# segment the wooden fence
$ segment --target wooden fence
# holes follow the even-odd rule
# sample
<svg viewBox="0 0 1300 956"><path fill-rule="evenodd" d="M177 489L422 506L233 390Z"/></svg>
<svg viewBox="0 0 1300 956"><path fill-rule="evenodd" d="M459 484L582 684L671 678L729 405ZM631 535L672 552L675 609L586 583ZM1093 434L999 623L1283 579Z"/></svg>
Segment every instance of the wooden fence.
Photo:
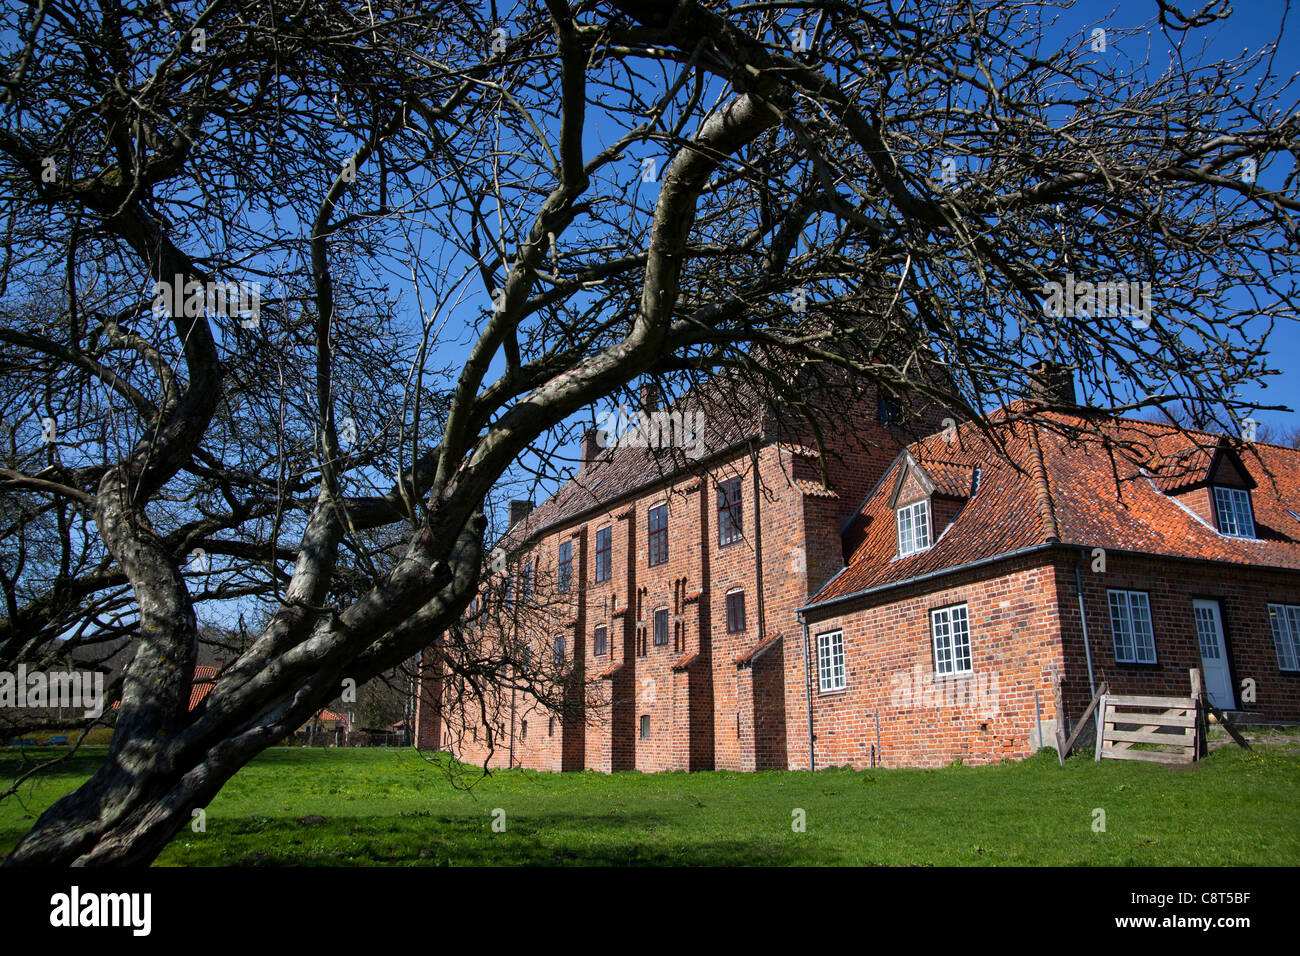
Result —
<svg viewBox="0 0 1300 956"><path fill-rule="evenodd" d="M1192 763L1201 753L1204 713L1199 705L1202 695L1199 669L1191 669L1192 694L1186 697L1103 694L1098 705L1100 732L1097 737L1095 759L1110 758L1174 764Z"/></svg>

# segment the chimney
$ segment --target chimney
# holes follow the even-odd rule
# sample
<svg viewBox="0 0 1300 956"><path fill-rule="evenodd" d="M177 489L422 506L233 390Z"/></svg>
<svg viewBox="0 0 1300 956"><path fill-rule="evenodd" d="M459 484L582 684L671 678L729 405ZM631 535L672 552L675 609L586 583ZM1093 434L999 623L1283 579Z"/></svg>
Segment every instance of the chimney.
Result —
<svg viewBox="0 0 1300 956"><path fill-rule="evenodd" d="M650 413L657 410L660 402L660 392L658 384L652 381L642 384L640 391L640 404L643 411Z"/></svg>
<svg viewBox="0 0 1300 956"><path fill-rule="evenodd" d="M1041 360L1029 369L1028 398L1043 405L1062 407L1075 407L1077 402L1072 370L1063 363L1047 360Z"/></svg>
<svg viewBox="0 0 1300 956"><path fill-rule="evenodd" d="M580 473L586 470L600 453L601 449L597 442L597 429L593 427L584 431L582 442L582 457L579 470Z"/></svg>
<svg viewBox="0 0 1300 956"><path fill-rule="evenodd" d="M510 500L509 505L510 528L512 528L529 515L533 509L533 502L526 500Z"/></svg>

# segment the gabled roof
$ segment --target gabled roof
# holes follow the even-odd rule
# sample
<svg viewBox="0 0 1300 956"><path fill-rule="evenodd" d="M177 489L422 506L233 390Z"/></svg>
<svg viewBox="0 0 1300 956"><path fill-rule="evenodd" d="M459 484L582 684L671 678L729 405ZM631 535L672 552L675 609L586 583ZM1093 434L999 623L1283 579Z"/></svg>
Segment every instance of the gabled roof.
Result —
<svg viewBox="0 0 1300 956"><path fill-rule="evenodd" d="M973 422L912 444L898 458L864 504L852 526L862 535L846 565L809 603L818 604L1036 548L1060 544L1252 565L1300 569L1300 521L1291 512L1300 513L1300 450L1259 443L1238 443L1202 432L1183 433L1173 426L1127 419L1098 420L1053 413L1040 424L995 419L991 434L1006 447L1004 456ZM924 551L898 559L892 497L903 469L922 468L938 492L941 483L955 490L978 468L979 484L947 528L934 527L935 541ZM1253 492L1256 539L1225 537L1169 492L1209 482L1224 459L1231 462ZM1097 434L1072 438L1061 432L1090 425Z"/></svg>
<svg viewBox="0 0 1300 956"><path fill-rule="evenodd" d="M903 451L894 482L894 490L889 500L890 508L896 508L909 476L913 477L926 496L936 494L952 498L968 498L975 487L978 465L970 462L947 460L936 458L928 460L923 464L917 461L908 451Z"/></svg>
<svg viewBox="0 0 1300 956"><path fill-rule="evenodd" d="M1239 454L1226 437L1194 433L1195 437L1174 433L1170 434L1134 435L1140 441L1144 439L1151 452L1147 467L1153 480L1163 492L1177 492L1210 483L1216 471L1225 458L1247 477L1247 487L1254 487L1254 482Z"/></svg>

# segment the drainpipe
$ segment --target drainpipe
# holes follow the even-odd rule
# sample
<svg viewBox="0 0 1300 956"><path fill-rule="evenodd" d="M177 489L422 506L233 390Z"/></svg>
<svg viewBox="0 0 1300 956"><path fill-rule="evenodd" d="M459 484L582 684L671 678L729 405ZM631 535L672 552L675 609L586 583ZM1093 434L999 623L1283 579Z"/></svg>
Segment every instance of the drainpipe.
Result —
<svg viewBox="0 0 1300 956"><path fill-rule="evenodd" d="M761 490L758 453L753 441L751 439L750 446L753 475L753 516L755 551L757 611L758 617L758 643L762 644L766 639L762 535L761 526L760 494Z"/></svg>
<svg viewBox="0 0 1300 956"><path fill-rule="evenodd" d="M1080 568L1081 563L1087 559L1087 549L1080 546L1080 558L1075 567L1076 590L1080 623L1081 627L1091 696L1095 696L1096 692L1087 626Z"/></svg>
<svg viewBox="0 0 1300 956"><path fill-rule="evenodd" d="M805 686L807 710L809 758L809 766L810 772L815 771L814 736L814 720L811 699L809 631L807 622L802 612L797 612L797 616L802 628L805 666Z"/></svg>

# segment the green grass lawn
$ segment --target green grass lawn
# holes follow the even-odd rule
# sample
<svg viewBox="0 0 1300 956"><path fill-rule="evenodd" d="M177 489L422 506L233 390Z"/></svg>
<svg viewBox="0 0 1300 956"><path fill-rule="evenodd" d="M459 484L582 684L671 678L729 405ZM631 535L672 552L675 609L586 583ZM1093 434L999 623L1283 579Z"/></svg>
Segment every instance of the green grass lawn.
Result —
<svg viewBox="0 0 1300 956"><path fill-rule="evenodd" d="M1271 745L1251 753L1224 747L1199 764L1183 768L1076 757L1060 768L1051 750L1019 764L919 770L664 774L551 774L517 770L496 772L467 789L453 784L450 765L397 749L272 749L234 777L207 809L206 832L183 831L159 858L160 865L784 864L1001 865L1300 865L1300 751ZM40 810L92 771L104 749L98 747L0 803L0 855L13 847ZM21 755L1 750L0 783L11 782ZM806 814L806 832L791 828L796 808ZM1105 832L1094 832L1094 809L1105 810ZM504 833L492 828L497 809L504 811Z"/></svg>

